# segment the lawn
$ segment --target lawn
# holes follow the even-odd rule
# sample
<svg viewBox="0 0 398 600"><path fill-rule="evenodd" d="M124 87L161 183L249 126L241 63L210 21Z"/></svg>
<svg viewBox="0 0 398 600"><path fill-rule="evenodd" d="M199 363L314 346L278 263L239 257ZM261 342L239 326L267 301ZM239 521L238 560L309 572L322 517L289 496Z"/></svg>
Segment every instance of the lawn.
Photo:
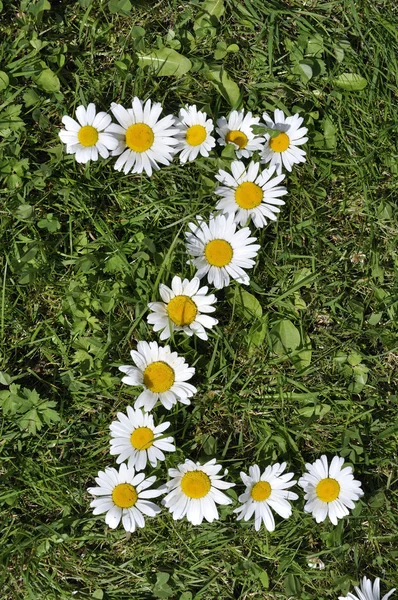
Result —
<svg viewBox="0 0 398 600"><path fill-rule="evenodd" d="M190 1L78 0L0 1L0 442L1 600L150 600L154 599L189 600L287 598L338 600L364 577L380 577L382 594L398 584L397 392L398 380L398 249L397 189L398 9L393 0L194 0ZM168 343L197 371L192 381L198 390L189 406L155 407L156 420L168 420L178 449L146 474L155 474L159 485L167 480L167 470L189 458L203 463L214 457L228 472L224 479L237 485L226 492L234 504L220 508L220 520L195 526L185 520L175 521L166 509L133 534L111 529L91 510L88 489L101 469L117 466L109 451L109 425L136 400L140 390L121 383L120 365L132 364L130 353L140 340L160 341L147 321L148 302L159 301L159 283L170 285L173 275L192 278L196 270L188 264L184 234L197 214L207 219L215 206L216 172L230 167L231 151L217 146L209 156L181 166L178 159L151 175L116 172L113 158L79 165L58 138L62 117L91 102L105 112L113 101L129 107L134 96L163 103L163 115L176 114L184 104L195 104L215 121L237 107L259 116L279 108L287 114L300 113L308 130L307 161L286 174L287 197L277 220L260 229L250 226L261 247L247 287L234 282L217 293L217 324L206 341L176 333ZM364 495L336 526L305 513L302 489L289 519L276 518L276 531L255 531L253 521L237 521L233 511L244 488L238 474L252 466L286 462L297 479L321 454L343 456L361 482ZM321 559L325 569L310 568L309 560Z"/></svg>

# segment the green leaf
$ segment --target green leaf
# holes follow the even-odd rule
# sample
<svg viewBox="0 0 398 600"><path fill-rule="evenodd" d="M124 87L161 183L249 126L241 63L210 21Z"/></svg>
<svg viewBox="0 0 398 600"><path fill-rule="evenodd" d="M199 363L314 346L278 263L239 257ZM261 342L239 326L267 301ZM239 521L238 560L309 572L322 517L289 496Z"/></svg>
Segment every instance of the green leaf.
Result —
<svg viewBox="0 0 398 600"><path fill-rule="evenodd" d="M312 37L308 40L307 49L306 53L309 55L316 56L318 57L321 56L324 50L323 39L319 34L314 34L316 35Z"/></svg>
<svg viewBox="0 0 398 600"><path fill-rule="evenodd" d="M332 121L329 117L325 117L322 122L322 126L324 134L325 143L325 147L329 149L334 149L336 146L336 128Z"/></svg>
<svg viewBox="0 0 398 600"><path fill-rule="evenodd" d="M216 60L220 60L226 56L227 52L227 47L225 42L222 41L217 43L216 49L214 53L214 57Z"/></svg>
<svg viewBox="0 0 398 600"><path fill-rule="evenodd" d="M250 293L238 287L233 291L228 291L226 295L229 301L234 307L237 316L246 321L252 321L253 319L260 319L262 316L262 308L257 298Z"/></svg>
<svg viewBox="0 0 398 600"><path fill-rule="evenodd" d="M348 363L352 366L356 366L360 364L362 360L362 355L355 351L353 351L349 354L348 359Z"/></svg>
<svg viewBox="0 0 398 600"><path fill-rule="evenodd" d="M312 356L312 347L310 337L306 334L302 349L300 348L299 350L292 359L293 364L295 368L299 371L305 369L310 365Z"/></svg>
<svg viewBox="0 0 398 600"><path fill-rule="evenodd" d="M266 571L263 571L259 573L258 577L261 582L263 587L266 589L268 589L269 585L269 579L268 575Z"/></svg>
<svg viewBox="0 0 398 600"><path fill-rule="evenodd" d="M20 204L15 212L15 215L18 219L23 220L27 220L31 217L33 212L33 208L31 205L27 204Z"/></svg>
<svg viewBox="0 0 398 600"><path fill-rule="evenodd" d="M4 385L8 385L7 386L11 384L12 380L9 374L3 371L0 371L0 384Z"/></svg>
<svg viewBox="0 0 398 600"><path fill-rule="evenodd" d="M193 27L195 31L199 29L204 28L210 26L217 26L220 18L224 13L225 9L223 0L205 0L201 5L199 14L194 23Z"/></svg>
<svg viewBox="0 0 398 600"><path fill-rule="evenodd" d="M235 145L231 143L227 143L224 147L221 152L221 157L229 161L231 160L235 160L236 158L236 149L237 149Z"/></svg>
<svg viewBox="0 0 398 600"><path fill-rule="evenodd" d="M288 596L294 596L296 597L300 595L302 587L301 586L300 582L296 576L292 574L289 574L285 579L284 584L286 592Z"/></svg>
<svg viewBox="0 0 398 600"><path fill-rule="evenodd" d="M371 508L376 509L381 508L385 503L385 493L382 491L380 491L370 498L368 503Z"/></svg>
<svg viewBox="0 0 398 600"><path fill-rule="evenodd" d="M104 593L102 589L98 588L93 592L92 597L93 598L97 600L102 600L104 595Z"/></svg>
<svg viewBox="0 0 398 600"><path fill-rule="evenodd" d="M267 330L267 325L266 321L262 320L256 320L252 325L246 337L247 342L249 350L249 356L255 353L256 349L260 347L264 342Z"/></svg>
<svg viewBox="0 0 398 600"><path fill-rule="evenodd" d="M33 88L31 88L23 94L23 98L25 105L27 108L31 106L33 106L39 102L40 98L40 97Z"/></svg>
<svg viewBox="0 0 398 600"><path fill-rule="evenodd" d="M59 221L56 217L54 217L53 213L48 213L44 219L39 220L37 224L39 228L43 229L47 229L50 232L54 232L60 229L61 225Z"/></svg>
<svg viewBox="0 0 398 600"><path fill-rule="evenodd" d="M154 595L158 598L168 598L173 595L173 591L171 587L167 583L170 577L168 573L163 572L159 572L157 575L157 580L153 590Z"/></svg>
<svg viewBox="0 0 398 600"><path fill-rule="evenodd" d="M280 356L285 356L295 350L300 345L301 339L300 332L289 319L284 319L280 321L272 328L270 333L271 337L273 351Z"/></svg>
<svg viewBox="0 0 398 600"><path fill-rule="evenodd" d="M34 435L41 429L42 425L40 418L36 409L34 408L27 412L19 419L18 423L21 429L23 430L27 429L28 432Z"/></svg>
<svg viewBox="0 0 398 600"><path fill-rule="evenodd" d="M380 313L372 313L369 318L368 321L369 325L373 325L371 326L377 325L380 321L383 315L383 312L378 312Z"/></svg>
<svg viewBox="0 0 398 600"><path fill-rule="evenodd" d="M138 65L143 68L149 67L159 76L174 76L179 77L185 74L191 69L192 65L191 61L177 52L176 50L165 47L159 50L155 50L148 54L138 53Z"/></svg>
<svg viewBox="0 0 398 600"><path fill-rule="evenodd" d="M9 79L8 75L4 71L0 71L0 91L5 89L8 87L9 83Z"/></svg>
<svg viewBox="0 0 398 600"><path fill-rule="evenodd" d="M46 68L34 79L35 83L43 90L50 93L60 91L60 83L59 79L55 73L50 69Z"/></svg>
<svg viewBox="0 0 398 600"><path fill-rule="evenodd" d="M3 131L7 129L11 131L17 131L23 128L24 124L23 120L19 116L23 105L18 104L8 105L4 111L0 113L0 130Z"/></svg>
<svg viewBox="0 0 398 600"><path fill-rule="evenodd" d="M207 455L212 456L216 455L217 451L217 439L212 435L204 434L202 437L202 442L203 450Z"/></svg>
<svg viewBox="0 0 398 600"><path fill-rule="evenodd" d="M130 1L128 0L110 0L108 3L108 7L112 15L113 14L119 14L125 16L129 16L132 6Z"/></svg>
<svg viewBox="0 0 398 600"><path fill-rule="evenodd" d="M31 14L36 17L42 12L44 11L51 10L51 5L49 1L47 0L37 0L39 1L33 4L30 4L28 11Z"/></svg>
<svg viewBox="0 0 398 600"><path fill-rule="evenodd" d="M136 42L143 38L145 35L146 31L143 27L139 26L135 26L131 29L130 33L130 37L136 41Z"/></svg>
<svg viewBox="0 0 398 600"><path fill-rule="evenodd" d="M221 68L213 68L206 73L208 80L215 86L218 91L230 104L232 108L236 108L240 104L241 96L240 90L238 86L231 78L224 68L220 67Z"/></svg>
<svg viewBox="0 0 398 600"><path fill-rule="evenodd" d="M345 73L334 79L334 84L338 87L344 90L349 91L359 91L364 89L367 85L367 80L363 77L357 74L353 73Z"/></svg>
<svg viewBox="0 0 398 600"><path fill-rule="evenodd" d="M297 66L298 74L300 74L302 81L305 83L311 79L313 75L313 70L311 64L310 64L304 60L300 61L299 61Z"/></svg>

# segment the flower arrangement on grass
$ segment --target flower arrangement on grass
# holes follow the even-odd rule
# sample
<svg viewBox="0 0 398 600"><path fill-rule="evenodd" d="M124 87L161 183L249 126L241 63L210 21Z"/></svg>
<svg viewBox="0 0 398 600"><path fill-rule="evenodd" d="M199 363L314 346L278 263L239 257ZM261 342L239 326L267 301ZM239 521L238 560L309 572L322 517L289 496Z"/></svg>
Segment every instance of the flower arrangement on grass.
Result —
<svg viewBox="0 0 398 600"><path fill-rule="evenodd" d="M220 184L214 192L220 198L214 208L222 214L211 214L208 221L198 215L196 223L189 223L185 241L189 262L198 271L192 280L174 276L170 288L163 284L158 288L162 301L150 302L147 320L162 341L173 337L177 331L207 341L209 333L219 321L209 314L216 312L216 297L207 286L200 287L200 280L205 277L215 289L222 289L234 281L248 286L250 279L246 271L254 266L260 247L246 224L252 222L255 227L262 228L276 219L288 191L284 184L283 168L290 172L295 164L306 162L306 152L300 148L307 142L307 129L298 113L288 117L277 108L272 118L264 111L261 119L242 109L217 119L218 146L232 144L237 158L227 169L220 168L214 177ZM165 435L170 426L169 420L156 425L152 411L158 403L169 411L178 404L189 405L197 389L188 382L196 371L168 346L162 347L155 342L140 341L131 353L133 364L118 367L125 375L121 380L128 385L143 387L133 407L129 406L111 424L110 454L115 456L120 470L107 466L95 479L98 487L88 488L94 515L105 513L105 522L113 529L121 523L128 533L145 526L145 517L155 517L162 509L150 500L164 494L162 504L176 520L185 518L194 525L217 520L219 516L217 505L231 505L233 499L222 491L233 487L235 483L225 481L215 457L204 464L188 460L167 471L171 479L157 489L151 488L157 479L142 472L149 466L155 468L166 460L166 454L176 451L174 437ZM150 176L162 166L168 166L177 154L182 166L200 157L207 158L216 145L213 120L193 104L181 108L177 118L170 114L160 119L162 104L134 97L131 109L112 102L110 109L117 123L105 112L96 112L95 104L77 107L75 120L65 115L62 119L65 128L58 132L68 154L74 154L77 162L84 163L111 156L118 157L113 168L119 171ZM286 463L276 463L263 469L258 465L249 466L249 475L242 471L241 478L247 489L239 497L240 506L234 509L238 521L254 519L254 528L258 533L262 526L271 533L275 528L274 511L285 520L293 514L291 502L299 497L291 488L297 483L304 490L305 512L311 513L319 524L328 517L333 525L346 516L363 494L361 483L354 479L351 465L344 467L344 458L336 456L329 462L324 454L319 460L306 464L307 472L296 482L293 473L285 473ZM371 581L364 577L356 591L338 600L380 600L380 580ZM387 600L395 590L391 590L381 600ZM264 135L257 132L262 124ZM251 159L247 164L240 159Z"/></svg>

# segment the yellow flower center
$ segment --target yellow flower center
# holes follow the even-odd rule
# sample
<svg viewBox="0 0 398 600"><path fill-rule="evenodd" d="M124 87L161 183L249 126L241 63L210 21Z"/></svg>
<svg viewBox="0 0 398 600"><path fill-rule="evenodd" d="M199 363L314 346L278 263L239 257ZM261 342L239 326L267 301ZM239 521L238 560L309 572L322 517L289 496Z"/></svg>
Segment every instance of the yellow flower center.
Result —
<svg viewBox="0 0 398 600"><path fill-rule="evenodd" d="M270 139L269 142L270 147L274 152L278 152L279 153L284 152L288 148L290 144L290 139L289 137L286 133L282 132L280 134L275 137Z"/></svg>
<svg viewBox="0 0 398 600"><path fill-rule="evenodd" d="M216 239L207 243L205 250L205 256L207 260L210 265L219 267L223 267L227 265L231 262L233 255L233 251L232 247L230 243L222 239Z"/></svg>
<svg viewBox="0 0 398 600"><path fill-rule="evenodd" d="M205 496L209 493L211 487L211 483L210 479L207 474L200 470L198 471L191 471L187 473L182 477L181 484L181 488L184 494L190 498L194 498L196 499L201 498Z"/></svg>
<svg viewBox="0 0 398 600"><path fill-rule="evenodd" d="M261 187L256 184L252 182L243 182L236 188L235 195L235 201L241 208L246 209L251 209L257 207L261 202L263 198L263 191Z"/></svg>
<svg viewBox="0 0 398 600"><path fill-rule="evenodd" d="M130 126L127 130L125 135L126 137L126 145L132 150L136 152L141 153L147 151L152 145L154 141L154 135L153 131L151 127L144 123L137 123Z"/></svg>
<svg viewBox="0 0 398 600"><path fill-rule="evenodd" d="M271 494L272 489L270 484L266 481L260 481L254 485L251 490L251 496L254 501L261 502L269 498Z"/></svg>
<svg viewBox="0 0 398 600"><path fill-rule="evenodd" d="M92 126L87 125L80 128L77 135L79 141L82 146L89 147L94 146L97 142L99 137L97 129Z"/></svg>
<svg viewBox="0 0 398 600"><path fill-rule="evenodd" d="M242 131L236 130L232 130L227 133L226 138L225 138L227 143L231 142L237 145L240 149L245 148L248 142L248 139L246 135Z"/></svg>
<svg viewBox="0 0 398 600"><path fill-rule="evenodd" d="M138 497L135 487L128 483L124 483L116 486L113 490L112 495L112 499L115 505L121 508L129 508L135 505L137 501Z"/></svg>
<svg viewBox="0 0 398 600"><path fill-rule="evenodd" d="M161 393L170 389L174 383L175 379L174 370L166 363L162 361L155 361L147 366L143 375L143 381L145 386L151 391L155 393Z"/></svg>
<svg viewBox="0 0 398 600"><path fill-rule="evenodd" d="M151 447L153 442L154 437L154 433L150 428L146 427L139 427L133 431L130 437L130 441L133 447L137 450L145 450Z"/></svg>
<svg viewBox="0 0 398 600"><path fill-rule="evenodd" d="M190 325L195 319L198 311L196 305L191 298L185 295L180 295L173 297L169 302L167 306L167 311L168 315L171 320L175 325L184 327Z"/></svg>
<svg viewBox="0 0 398 600"><path fill-rule="evenodd" d="M339 496L340 490L340 485L336 479L330 478L324 478L317 484L316 489L316 493L319 499L324 502L331 502L335 500Z"/></svg>
<svg viewBox="0 0 398 600"><path fill-rule="evenodd" d="M187 129L186 134L186 140L188 144L192 146L196 146L201 144L205 141L207 136L207 132L205 127L201 125L193 125Z"/></svg>

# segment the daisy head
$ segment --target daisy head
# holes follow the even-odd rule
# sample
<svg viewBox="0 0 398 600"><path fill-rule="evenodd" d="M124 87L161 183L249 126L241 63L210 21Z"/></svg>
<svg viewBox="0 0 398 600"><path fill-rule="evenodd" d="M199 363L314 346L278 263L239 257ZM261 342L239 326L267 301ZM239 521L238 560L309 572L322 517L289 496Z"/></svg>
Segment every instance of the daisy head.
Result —
<svg viewBox="0 0 398 600"><path fill-rule="evenodd" d="M134 406L135 410L142 407L148 412L152 410L158 399L166 409L171 409L178 401L189 406L189 399L197 391L195 387L186 382L195 374L195 368L188 366L184 359L175 352L171 352L169 346L161 347L155 342L148 342L142 341L137 343L137 350L131 350L131 356L136 366L120 366L119 370L127 375L122 378L122 382L134 386L141 386L145 389L138 397Z"/></svg>
<svg viewBox="0 0 398 600"><path fill-rule="evenodd" d="M114 468L107 467L104 471L100 471L95 479L98 487L88 488L88 492L95 497L90 506L94 508L93 515L106 513L105 521L108 526L113 529L117 527L121 519L125 531L132 532L145 526L144 515L152 517L159 513L161 509L148 499L160 496L164 491L160 489L149 489L156 480L155 476L146 478L144 473L136 474L134 468L129 468L123 463L118 471Z"/></svg>
<svg viewBox="0 0 398 600"><path fill-rule="evenodd" d="M180 162L183 163L195 160L199 154L204 157L208 157L210 151L215 145L215 139L211 135L214 127L212 119L207 119L206 112L197 111L196 105L187 106L186 104L185 108L181 108L179 112L179 118L175 120L175 125L178 131L176 135L178 143L175 149L176 153L180 152Z"/></svg>
<svg viewBox="0 0 398 600"><path fill-rule="evenodd" d="M131 406L127 406L127 415L121 412L117 413L118 420L111 423L110 428L111 433L110 450L110 455L117 455L116 463L120 464L128 459L128 467L133 467L138 471L145 469L148 461L152 467L157 467L157 461L164 461L165 457L164 452L175 452L174 437L164 437L164 431L170 426L170 422L164 422L156 427L154 423L154 419L152 415L145 413L140 409L134 410Z"/></svg>
<svg viewBox="0 0 398 600"><path fill-rule="evenodd" d="M67 154L75 154L76 161L79 163L86 163L90 160L97 161L99 155L104 158L108 158L110 151L116 149L118 145L118 141L110 131L109 127L111 124L111 116L104 112L96 112L95 104L91 103L86 108L82 105L77 107L76 112L76 117L77 121L66 115L62 117L62 122L66 127L59 132L59 137L66 146L66 150Z"/></svg>
<svg viewBox="0 0 398 600"><path fill-rule="evenodd" d="M351 467L342 468L344 462L344 458L337 456L333 458L329 468L327 457L323 455L312 464L306 464L307 472L298 480L298 485L304 489L307 502L304 507L305 512L311 513L315 518L317 523L324 521L328 515L331 522L336 526L338 520L349 514L348 508L354 509L354 501L358 500L363 494L361 487L361 482L354 480L353 472Z"/></svg>
<svg viewBox="0 0 398 600"><path fill-rule="evenodd" d="M380 579L376 578L372 587L372 581L366 577L362 577L364 578L360 581L360 587L355 586L356 595L352 593L348 593L346 597L339 597L339 600L380 600ZM395 591L395 587L388 592L388 593L383 596L381 600L387 600Z"/></svg>
<svg viewBox="0 0 398 600"><path fill-rule="evenodd" d="M277 463L272 466L268 466L262 474L257 464L249 468L249 476L242 472L240 474L243 482L246 486L245 493L239 496L239 502L244 503L233 512L238 514L237 520L243 519L247 522L254 514L255 524L255 530L259 532L262 522L268 531L274 531L275 527L275 522L271 508L278 514L285 519L290 517L292 513L292 509L288 500L296 500L299 496L295 493L287 490L298 482L292 479L293 473L282 474L286 467L286 463Z"/></svg>
<svg viewBox="0 0 398 600"><path fill-rule="evenodd" d="M145 171L148 176L152 175L153 170L158 170L160 165L169 165L172 160L174 152L174 146L178 143L174 135L178 132L174 125L174 117L170 114L159 121L159 117L162 111L162 105L158 103L152 103L150 99L145 102L134 96L131 109L126 109L119 104L112 103L111 110L119 124L111 124L110 131L118 138L118 147L112 152L112 156L119 156L114 167L118 171L138 173Z"/></svg>
<svg viewBox="0 0 398 600"><path fill-rule="evenodd" d="M147 305L153 312L147 317L148 323L152 324L155 332L161 331L160 336L161 340L169 339L173 331L182 331L189 336L196 334L201 340L207 340L208 338L205 328L210 329L217 324L218 320L208 315L216 310L214 305L217 300L214 294L207 294L208 286L200 287L200 280L195 277L191 281L175 276L172 281L171 289L164 284L160 284L159 291L163 302L152 302Z"/></svg>
<svg viewBox="0 0 398 600"><path fill-rule="evenodd" d="M236 156L239 158L249 158L257 150L262 150L264 144L265 138L253 133L252 126L259 124L260 117L253 117L251 112L245 113L243 109L239 111L233 110L229 115L228 120L224 117L218 118L216 131L219 136L218 143L223 146L231 142L236 147Z"/></svg>
<svg viewBox="0 0 398 600"><path fill-rule="evenodd" d="M267 224L267 218L275 221L280 210L278 206L286 203L279 198L287 193L287 189L279 184L284 178L284 174L271 178L275 171L275 166L260 171L260 163L250 162L247 168L242 161L233 161L231 165L231 174L221 169L217 173L216 178L222 185L215 190L215 193L223 198L217 203L216 208L226 214L233 214L235 223L243 226L250 218L256 227L261 228Z"/></svg>
<svg viewBox="0 0 398 600"><path fill-rule="evenodd" d="M204 519L209 522L219 518L216 504L227 505L233 501L221 491L234 486L236 484L223 481L222 475L217 475L223 466L216 464L215 458L202 465L187 459L184 464L168 470L171 480L166 483L166 487L169 493L165 497L162 502L172 514L174 520L179 520L186 516L188 521L195 525L201 524Z"/></svg>
<svg viewBox="0 0 398 600"><path fill-rule="evenodd" d="M278 134L272 137L266 133L266 141L262 155L261 162L266 163L270 162L270 166L275 166L279 175L282 170L282 164L290 172L295 163L304 163L306 152L298 147L307 142L308 138L306 136L308 129L301 126L304 119L297 114L286 118L281 110L277 109L274 112L274 120L265 112L263 117L266 127L275 131Z"/></svg>
<svg viewBox="0 0 398 600"><path fill-rule="evenodd" d="M208 282L213 284L215 288L220 289L229 285L231 278L245 285L249 284L250 279L245 270L252 267L255 263L254 259L261 245L254 244L257 238L251 236L250 228L246 227L236 231L236 224L234 220L234 213L227 216L221 215L215 216L211 215L209 223L205 223L202 217L197 217L198 224L192 223L188 225L191 231L186 233L187 250L190 255L194 257L191 261L197 269L196 277L201 278L207 275Z"/></svg>

